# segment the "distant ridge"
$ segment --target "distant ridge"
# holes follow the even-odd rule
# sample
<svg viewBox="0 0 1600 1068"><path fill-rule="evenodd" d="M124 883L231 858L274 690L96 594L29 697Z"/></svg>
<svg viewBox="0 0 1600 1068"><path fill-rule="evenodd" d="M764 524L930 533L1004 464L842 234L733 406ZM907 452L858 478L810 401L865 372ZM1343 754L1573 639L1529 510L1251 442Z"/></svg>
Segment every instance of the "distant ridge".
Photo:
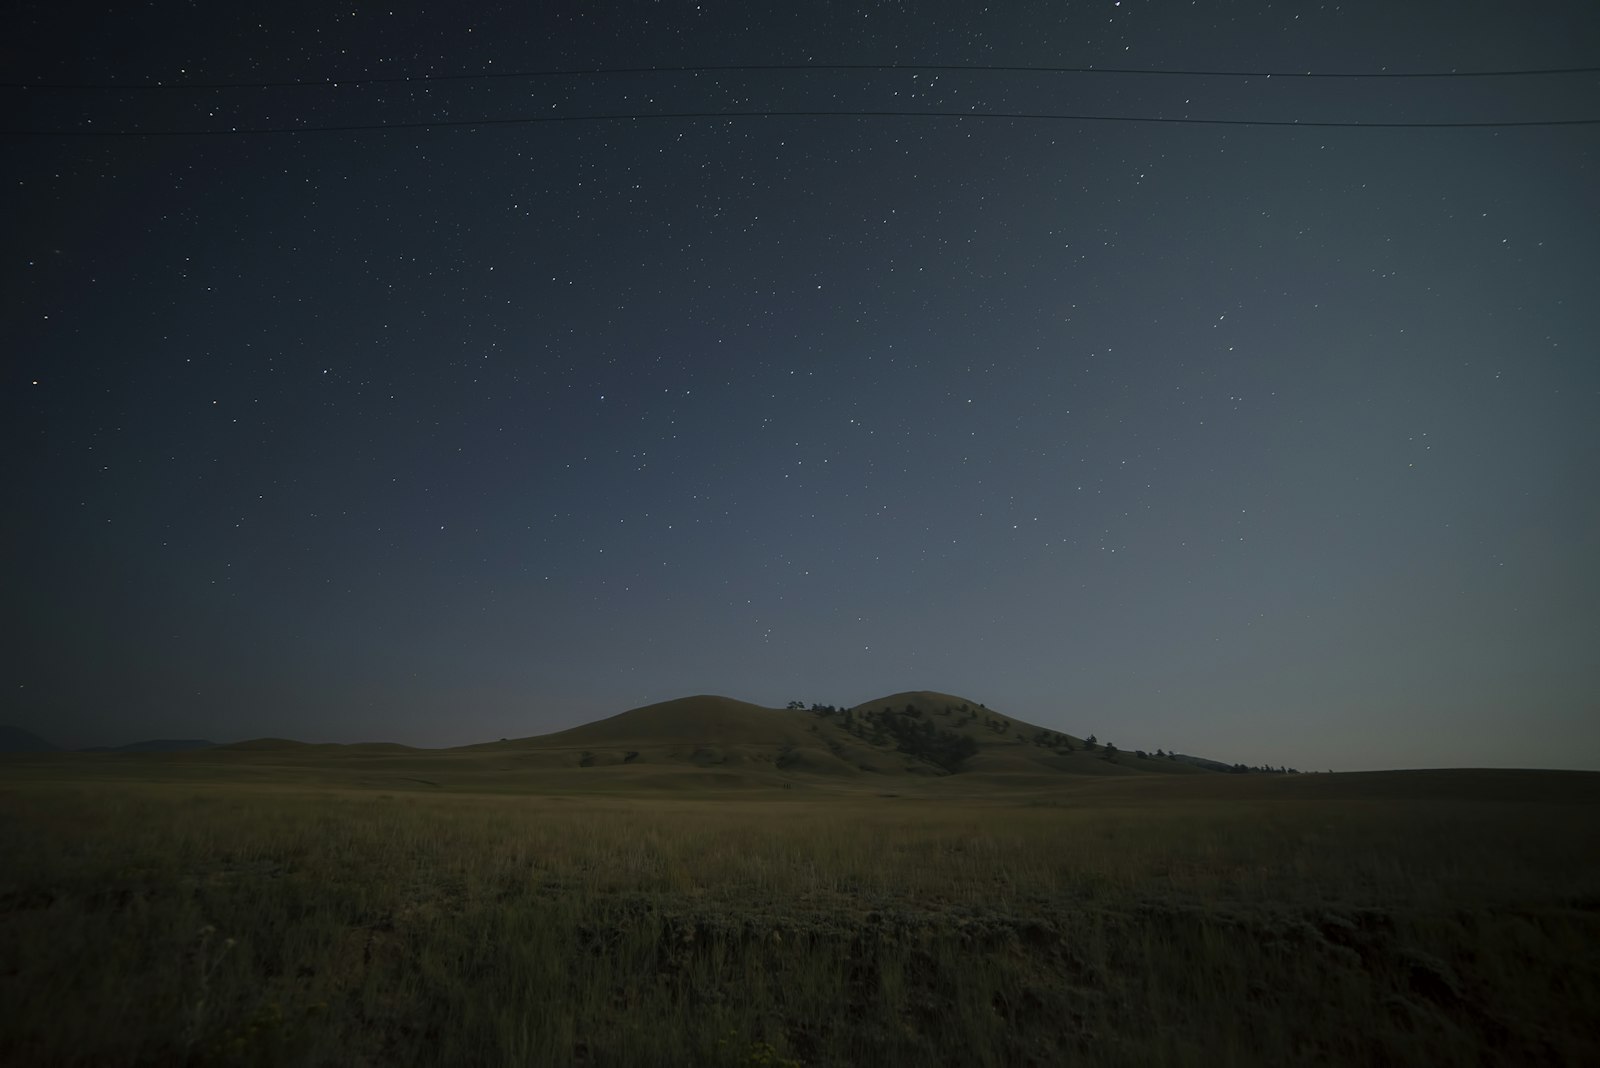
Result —
<svg viewBox="0 0 1600 1068"><path fill-rule="evenodd" d="M12 725L0 725L0 753L32 753L59 752L62 748L31 732Z"/></svg>
<svg viewBox="0 0 1600 1068"><path fill-rule="evenodd" d="M117 746L99 746L80 749L79 752L128 753L152 753L181 752L212 748L218 743L201 739L150 739Z"/></svg>
<svg viewBox="0 0 1600 1068"><path fill-rule="evenodd" d="M423 751L399 743L385 742L343 743L312 743L272 736L213 746L216 751L231 752L321 752L329 751L383 753L402 753Z"/></svg>
<svg viewBox="0 0 1600 1068"><path fill-rule="evenodd" d="M309 748L309 743L290 739L271 737L253 739L220 745L215 748L222 751L250 752L255 751L270 751L303 748Z"/></svg>

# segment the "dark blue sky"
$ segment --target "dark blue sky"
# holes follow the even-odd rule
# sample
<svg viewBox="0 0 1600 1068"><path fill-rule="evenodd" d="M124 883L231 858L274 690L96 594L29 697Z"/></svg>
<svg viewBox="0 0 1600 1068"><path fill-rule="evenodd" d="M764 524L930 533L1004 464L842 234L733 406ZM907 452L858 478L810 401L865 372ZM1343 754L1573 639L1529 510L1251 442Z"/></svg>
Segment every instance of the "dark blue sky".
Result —
<svg viewBox="0 0 1600 1068"><path fill-rule="evenodd" d="M1388 130L933 118L745 117L183 137L4 136L0 168L8 194L0 282L6 465L4 719L70 745L178 735L453 744L542 732L685 693L852 703L910 687L952 691L1044 725L1138 746L1313 768L1488 764L1600 768L1600 211L1600 126ZM1593 4L1404 5L1118 4L750 6L574 5L411 16L401 10L164 5L125 14L24 5L6 14L8 80L51 83L256 82L666 65L912 63L1344 72L1540 69L1594 63L1600 20ZM715 110L966 110L1235 119L1452 122L1600 117L1597 75L1431 80L810 71L203 90L1 90L8 130L193 130Z"/></svg>

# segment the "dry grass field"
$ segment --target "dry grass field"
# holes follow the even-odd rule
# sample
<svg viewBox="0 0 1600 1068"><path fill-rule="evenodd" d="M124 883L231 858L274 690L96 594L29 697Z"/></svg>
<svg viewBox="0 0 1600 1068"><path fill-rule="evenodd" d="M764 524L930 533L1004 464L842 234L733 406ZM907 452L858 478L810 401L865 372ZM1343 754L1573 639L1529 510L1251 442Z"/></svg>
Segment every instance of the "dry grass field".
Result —
<svg viewBox="0 0 1600 1068"><path fill-rule="evenodd" d="M725 769L552 768L538 778L451 775L406 752L417 766L357 773L338 760L187 762L165 758L10 758L0 764L0 1056L5 1065L861 1065L1600 1064L1600 775L1547 772L1461 772L1278 776L959 776L771 785Z"/></svg>

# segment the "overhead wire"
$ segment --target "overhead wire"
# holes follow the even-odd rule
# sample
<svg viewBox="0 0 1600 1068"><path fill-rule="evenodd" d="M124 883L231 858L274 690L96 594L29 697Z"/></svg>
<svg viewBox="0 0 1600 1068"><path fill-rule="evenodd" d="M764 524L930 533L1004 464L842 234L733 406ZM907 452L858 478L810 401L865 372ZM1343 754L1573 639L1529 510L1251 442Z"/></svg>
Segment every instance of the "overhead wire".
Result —
<svg viewBox="0 0 1600 1068"><path fill-rule="evenodd" d="M419 130L581 122L664 120L693 121L752 118L964 118L1019 121L1108 122L1218 126L1392 129L1505 128L1590 126L1600 124L1600 118L1443 121L1377 121L1209 118L1184 116L1075 113L923 110L739 110L570 114L311 125L253 125L192 129L127 127L107 129L84 127L0 130L0 135L58 137L204 137ZM35 91L231 90L236 89L336 88L374 85L422 85L471 81L627 75L843 71L931 73L1084 74L1282 79L1403 79L1492 78L1600 73L1600 66L1463 71L1310 72L929 64L831 64L748 64L639 67L603 67L466 74L439 74L288 81L228 82L60 83L28 82L0 83L0 89Z"/></svg>
<svg viewBox="0 0 1600 1068"><path fill-rule="evenodd" d="M1233 119L1157 116L975 111L777 110L727 110L691 112L647 112L525 116L501 118L428 120L386 123L196 129L85 129L0 130L0 136L91 137L208 137L419 130L583 122L662 120L688 121L751 118L942 118L996 120L1078 122L1114 122L1216 126L1369 129L1465 129L1600 126L1600 118L1481 121L1376 121Z"/></svg>
<svg viewBox="0 0 1600 1068"><path fill-rule="evenodd" d="M830 71L867 71L924 73L1097 74L1169 77L1269 78L1290 79L1425 79L1557 76L1600 73L1600 66L1453 71L1334 71L1330 72L1101 67L1062 67L1017 65L820 63L816 64L747 64L547 69L500 72L373 76L295 80L199 82L0 82L0 89L85 91L208 90L354 86L369 85L629 75Z"/></svg>

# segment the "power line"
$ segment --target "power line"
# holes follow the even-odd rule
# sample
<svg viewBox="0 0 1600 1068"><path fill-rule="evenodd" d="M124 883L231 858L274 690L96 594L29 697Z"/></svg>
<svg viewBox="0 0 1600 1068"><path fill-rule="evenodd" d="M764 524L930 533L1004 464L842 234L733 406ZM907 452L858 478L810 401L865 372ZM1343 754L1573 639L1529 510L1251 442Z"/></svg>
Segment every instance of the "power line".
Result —
<svg viewBox="0 0 1600 1068"><path fill-rule="evenodd" d="M738 111L620 113L573 115L548 115L467 120L434 120L392 123L183 130L159 129L88 130L84 129L0 130L0 136L94 137L200 137L416 130L584 122L655 120L689 121L746 118L937 118L1137 123L1253 127L1337 128L1358 129L1462 129L1600 126L1600 118L1492 121L1434 122L1391 121L1371 122L1234 119L1081 114L924 111L900 111L742 110Z"/></svg>
<svg viewBox="0 0 1600 1068"><path fill-rule="evenodd" d="M1265 71L940 64L749 64L555 69L467 74L437 74L249 82L100 82L94 83L0 82L2 89L81 91L206 90L350 86L624 75L830 71L858 71L940 73L1082 74L1238 78L1321 79L1427 79L1553 76L1600 73L1597 66L1463 71L1391 71L1363 72Z"/></svg>

